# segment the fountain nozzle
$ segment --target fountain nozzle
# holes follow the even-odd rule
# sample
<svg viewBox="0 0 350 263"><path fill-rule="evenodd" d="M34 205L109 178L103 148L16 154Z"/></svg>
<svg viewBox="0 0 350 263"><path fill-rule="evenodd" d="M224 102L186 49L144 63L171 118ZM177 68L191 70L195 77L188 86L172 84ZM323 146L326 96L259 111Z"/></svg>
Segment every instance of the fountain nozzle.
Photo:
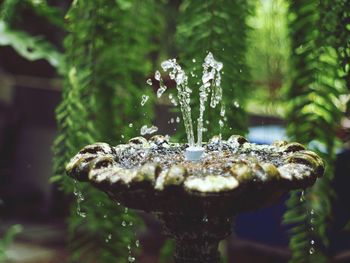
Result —
<svg viewBox="0 0 350 263"><path fill-rule="evenodd" d="M189 161L199 161L202 157L204 152L204 148L203 147L193 146L189 146L185 151L185 159Z"/></svg>

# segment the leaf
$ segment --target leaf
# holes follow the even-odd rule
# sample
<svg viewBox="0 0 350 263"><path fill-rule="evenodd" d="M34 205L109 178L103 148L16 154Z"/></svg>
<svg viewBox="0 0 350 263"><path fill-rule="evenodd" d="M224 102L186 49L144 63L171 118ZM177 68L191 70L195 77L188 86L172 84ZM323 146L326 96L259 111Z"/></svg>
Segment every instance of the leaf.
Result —
<svg viewBox="0 0 350 263"><path fill-rule="evenodd" d="M0 46L10 46L23 57L31 61L43 59L47 61L54 67L59 69L63 67L63 58L61 53L51 44L43 39L39 37L34 37L24 32L15 30L9 29L5 22L0 20Z"/></svg>
<svg viewBox="0 0 350 263"><path fill-rule="evenodd" d="M335 50L339 38L334 36L333 26L343 24L339 19L339 15L344 9L340 1L326 1L308 0L306 1L290 1L289 11L293 16L290 21L290 31L292 51L292 77L288 95L287 131L290 137L306 144L316 141L325 146L325 154L321 156L327 161L326 173L305 195L307 200L301 203L297 194L293 193L287 202L287 211L284 216L284 223L293 223L290 239L290 247L292 251L292 262L324 262L328 261L327 247L329 243L327 232L328 224L331 211L331 201L334 196L331 186L331 181L333 177L333 162L335 158L336 132L343 113L333 104L337 97L344 92L344 84L337 85L343 77L339 72L341 71L339 60L339 56ZM317 239L316 255L309 256L309 243L310 239ZM310 211L316 212L317 216L311 221Z"/></svg>
<svg viewBox="0 0 350 263"><path fill-rule="evenodd" d="M21 225L16 224L16 225L11 226L5 233L3 237L0 240L0 260L1 262L5 262L7 258L6 251L7 249L15 239L16 235L18 235L22 230L23 229Z"/></svg>

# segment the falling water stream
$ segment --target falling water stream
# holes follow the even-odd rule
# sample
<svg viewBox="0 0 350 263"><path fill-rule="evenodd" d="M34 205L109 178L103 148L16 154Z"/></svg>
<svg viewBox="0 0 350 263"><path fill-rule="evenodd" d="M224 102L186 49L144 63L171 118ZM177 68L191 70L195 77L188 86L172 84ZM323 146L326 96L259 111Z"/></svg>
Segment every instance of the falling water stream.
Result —
<svg viewBox="0 0 350 263"><path fill-rule="evenodd" d="M311 232L314 232L315 230L314 221L315 223L315 213L314 209L310 209L312 210L308 211L308 224ZM309 241L309 254L312 255L316 252L316 243L312 236L311 239ZM300 194L300 198L299 199L300 203L302 203L306 201L306 195L304 190L302 190Z"/></svg>
<svg viewBox="0 0 350 263"><path fill-rule="evenodd" d="M85 199L77 181L75 179L74 182L74 188L73 192L76 197L77 203L77 214L82 217L86 217L86 213L82 211L81 204L84 200Z"/></svg>

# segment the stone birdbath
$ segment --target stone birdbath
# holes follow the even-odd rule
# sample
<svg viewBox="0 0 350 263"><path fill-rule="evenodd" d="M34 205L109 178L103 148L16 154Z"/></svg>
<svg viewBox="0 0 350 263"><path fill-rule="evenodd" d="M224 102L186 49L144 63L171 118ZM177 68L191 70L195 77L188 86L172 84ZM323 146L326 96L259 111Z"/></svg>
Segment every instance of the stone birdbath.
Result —
<svg viewBox="0 0 350 263"><path fill-rule="evenodd" d="M203 143L204 152L199 161L190 161L184 157L188 144L170 143L167 137L156 135L148 140L142 137L133 138L126 144L111 146L105 143L96 143L85 147L74 156L66 167L67 173L70 177L83 182L88 182L107 194L111 199L121 203L126 207L151 213L161 220L164 226L165 234L175 240L176 245L174 257L176 263L216 263L220 261L218 246L219 242L231 234L234 216L242 212L261 208L277 202L281 196L295 189L304 189L313 185L318 177L324 174L324 164L318 155L298 143L288 143L284 141L278 141L271 145L259 145L248 142L244 137L234 135L223 141L216 135L207 143Z"/></svg>

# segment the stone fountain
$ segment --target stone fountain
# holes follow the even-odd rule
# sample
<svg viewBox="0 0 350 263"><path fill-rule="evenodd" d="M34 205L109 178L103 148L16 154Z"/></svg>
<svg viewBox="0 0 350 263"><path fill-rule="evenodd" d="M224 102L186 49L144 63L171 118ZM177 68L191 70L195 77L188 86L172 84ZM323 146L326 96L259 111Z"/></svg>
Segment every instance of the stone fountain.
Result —
<svg viewBox="0 0 350 263"><path fill-rule="evenodd" d="M184 154L187 144L170 143L164 136L157 135L148 140L142 137L132 138L129 143L113 147L104 143L98 143L84 147L67 165L67 174L77 180L90 183L104 192L112 199L130 208L153 213L163 222L166 234L175 240L176 246L174 257L176 263L210 263L219 262L218 243L231 234L233 217L241 212L257 209L272 204L289 191L295 189L304 189L311 186L324 172L323 162L314 152L306 150L301 144L279 141L271 145L258 145L250 143L243 137L233 135L226 141L213 137L204 147L204 154L200 161L187 161Z"/></svg>
<svg viewBox="0 0 350 263"><path fill-rule="evenodd" d="M215 136L206 143L202 143L203 114L208 93L212 87L212 98L210 104L213 108L220 102L222 94L220 87L220 72L222 64L214 60L210 52L205 60L202 80L203 84L200 88L200 115L198 119L198 143L194 142L189 95L192 91L187 88L187 77L175 60L169 60L162 63L163 70L172 70L169 76L176 81L181 108L189 143L171 143L169 138L161 135L155 135L148 140L143 137L132 138L127 144L112 146L105 143L96 143L85 147L71 159L66 168L68 175L76 180L88 182L107 194L110 198L130 208L152 213L163 222L165 234L175 240L176 245L174 257L176 263L218 263L220 259L218 248L219 242L231 234L233 219L238 213L268 206L279 200L281 196L295 189L304 189L313 185L318 177L324 174L324 164L318 155L298 143L289 143L285 141L278 141L271 145L259 145L248 142L243 136L233 135L224 141L220 136ZM160 83L161 95L166 89L158 72L155 77Z"/></svg>

